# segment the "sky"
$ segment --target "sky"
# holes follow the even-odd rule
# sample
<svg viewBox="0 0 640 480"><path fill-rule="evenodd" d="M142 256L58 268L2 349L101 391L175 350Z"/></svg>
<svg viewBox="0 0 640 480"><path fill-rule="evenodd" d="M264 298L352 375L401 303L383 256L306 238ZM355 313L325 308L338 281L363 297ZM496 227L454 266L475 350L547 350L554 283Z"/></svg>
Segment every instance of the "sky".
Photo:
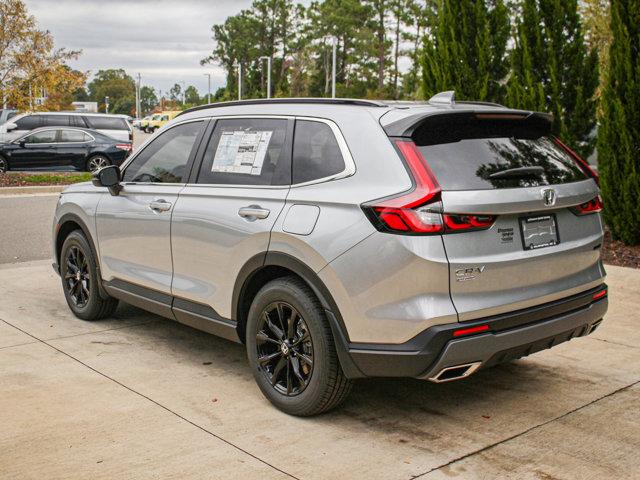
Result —
<svg viewBox="0 0 640 480"><path fill-rule="evenodd" d="M124 68L131 77L141 73L143 85L149 85L165 93L176 83L184 82L188 85L194 85L202 95L207 92L207 77L203 74L210 73L212 92L225 84L224 71L217 65L200 66L200 60L208 56L213 48L211 27L250 5L250 0L24 0L30 13L35 16L40 29L49 30L53 35L57 48L64 47L71 50L83 50L80 59L68 62L72 68L93 73L101 69Z"/></svg>

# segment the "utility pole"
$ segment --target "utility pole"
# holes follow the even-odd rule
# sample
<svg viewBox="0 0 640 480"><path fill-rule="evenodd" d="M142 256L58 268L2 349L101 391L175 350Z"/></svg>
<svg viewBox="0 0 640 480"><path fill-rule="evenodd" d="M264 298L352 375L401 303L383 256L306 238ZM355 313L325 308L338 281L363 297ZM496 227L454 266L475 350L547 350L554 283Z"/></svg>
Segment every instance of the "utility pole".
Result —
<svg viewBox="0 0 640 480"><path fill-rule="evenodd" d="M141 77L140 73L137 74L136 95L136 119L140 119L141 117Z"/></svg>
<svg viewBox="0 0 640 480"><path fill-rule="evenodd" d="M212 74L208 73L203 74L208 77L208 87L207 102L208 104L211 103L210 96L211 98L211 75Z"/></svg>
<svg viewBox="0 0 640 480"><path fill-rule="evenodd" d="M105 113L109 114L109 98L107 95L105 98Z"/></svg>
<svg viewBox="0 0 640 480"><path fill-rule="evenodd" d="M185 103L186 97L186 86L185 81L183 81L181 82L182 86L182 103L184 107Z"/></svg>
<svg viewBox="0 0 640 480"><path fill-rule="evenodd" d="M263 56L258 59L261 60L266 60L267 62L267 94L266 98L269 99L271 98L271 64L272 60L270 56Z"/></svg>
<svg viewBox="0 0 640 480"><path fill-rule="evenodd" d="M240 62L239 61L237 66L238 76L238 100L242 100L242 66Z"/></svg>

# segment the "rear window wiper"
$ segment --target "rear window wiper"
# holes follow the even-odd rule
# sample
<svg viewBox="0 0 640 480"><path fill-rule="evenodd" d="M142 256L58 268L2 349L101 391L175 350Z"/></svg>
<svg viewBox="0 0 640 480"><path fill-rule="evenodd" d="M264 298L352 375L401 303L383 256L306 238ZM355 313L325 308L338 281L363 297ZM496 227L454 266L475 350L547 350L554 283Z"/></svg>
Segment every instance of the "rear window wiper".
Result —
<svg viewBox="0 0 640 480"><path fill-rule="evenodd" d="M519 178L534 176L539 176L545 174L544 168L540 166L532 166L530 167L522 167L514 168L503 170L493 173L488 176L489 179Z"/></svg>

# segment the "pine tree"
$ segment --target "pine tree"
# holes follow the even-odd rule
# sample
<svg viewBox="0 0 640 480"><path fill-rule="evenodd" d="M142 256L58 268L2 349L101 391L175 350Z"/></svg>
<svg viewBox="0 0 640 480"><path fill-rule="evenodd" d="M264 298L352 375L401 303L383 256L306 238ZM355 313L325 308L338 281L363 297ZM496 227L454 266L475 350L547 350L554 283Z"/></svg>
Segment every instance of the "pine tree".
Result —
<svg viewBox="0 0 640 480"><path fill-rule="evenodd" d="M508 65L505 54L510 26L508 12L502 0L441 0L436 8L436 23L432 25L431 34L425 37L422 59L423 93L427 97L443 90L455 90L457 98L477 100L501 101L504 94L502 82L508 71Z"/></svg>
<svg viewBox="0 0 640 480"><path fill-rule="evenodd" d="M598 135L598 159L602 190L605 206L605 221L611 230L613 237L631 245L640 244L640 0L611 0L611 27L613 38L609 53L609 63L602 100L602 115Z"/></svg>
<svg viewBox="0 0 640 480"><path fill-rule="evenodd" d="M512 72L507 89L507 100L510 107L548 111L554 114L553 132L585 158L592 153L595 145L594 131L596 114L596 90L598 86L598 58L595 48L589 50L586 45L579 14L577 0L523 0L514 42L515 47L511 54Z"/></svg>

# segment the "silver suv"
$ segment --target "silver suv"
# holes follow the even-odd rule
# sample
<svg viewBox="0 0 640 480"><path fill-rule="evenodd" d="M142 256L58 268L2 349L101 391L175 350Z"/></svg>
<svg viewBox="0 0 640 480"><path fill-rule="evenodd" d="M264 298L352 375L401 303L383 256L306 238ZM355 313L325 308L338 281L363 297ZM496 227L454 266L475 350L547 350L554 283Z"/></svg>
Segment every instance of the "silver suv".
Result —
<svg viewBox="0 0 640 480"><path fill-rule="evenodd" d="M392 104L361 100L283 99L221 103L186 111L161 130L121 167L109 166L96 173L93 182L71 186L62 193L55 213L53 239L55 263L69 307L80 319L95 320L111 315L120 300L196 328L245 344L251 369L262 392L275 406L293 415L314 415L336 406L347 396L353 379L374 376L412 377L442 382L465 378L480 368L515 359L595 331L607 309L607 290L599 251L603 238L597 177L580 158L550 134L551 116L489 104L454 102L452 93L443 93L422 104Z"/></svg>

